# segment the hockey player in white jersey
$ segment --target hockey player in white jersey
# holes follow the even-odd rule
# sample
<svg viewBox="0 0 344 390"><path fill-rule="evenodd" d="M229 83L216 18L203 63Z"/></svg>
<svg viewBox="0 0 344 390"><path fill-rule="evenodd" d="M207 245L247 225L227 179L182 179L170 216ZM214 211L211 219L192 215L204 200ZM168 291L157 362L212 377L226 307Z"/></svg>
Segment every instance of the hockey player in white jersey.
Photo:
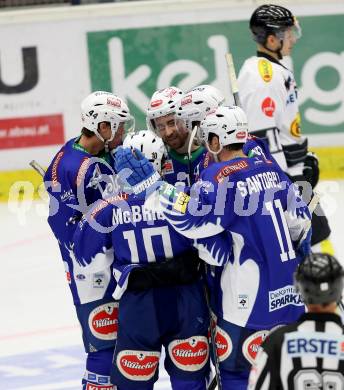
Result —
<svg viewBox="0 0 344 390"><path fill-rule="evenodd" d="M299 266L295 274L295 286L301 293L309 311L302 315L296 323L280 328L270 334L263 344L257 356L251 371L249 383L249 390L286 390L309 389L344 389L344 326L338 313L338 304L342 296L344 281L344 269L333 256L325 254L309 254Z"/></svg>
<svg viewBox="0 0 344 390"><path fill-rule="evenodd" d="M253 135L267 139L271 153L281 167L288 175L292 181L307 182L314 188L318 181L319 175L318 158L312 153L308 152L308 141L301 133L301 121L298 103L298 91L293 72L281 63L282 58L291 54L292 49L297 40L301 37L301 29L297 20L290 10L278 5L266 4L257 8L252 15L250 21L250 28L254 40L257 44L257 54L246 60L241 68L238 79L241 103L248 117L249 130ZM330 230L326 217L319 204L313 215L312 222L312 244L315 251L333 251L332 246L329 240Z"/></svg>

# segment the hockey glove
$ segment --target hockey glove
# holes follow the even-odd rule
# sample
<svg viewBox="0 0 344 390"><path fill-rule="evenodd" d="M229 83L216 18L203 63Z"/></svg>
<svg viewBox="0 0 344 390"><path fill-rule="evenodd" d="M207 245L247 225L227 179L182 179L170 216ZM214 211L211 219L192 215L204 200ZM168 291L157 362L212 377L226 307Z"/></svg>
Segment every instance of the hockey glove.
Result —
<svg viewBox="0 0 344 390"><path fill-rule="evenodd" d="M305 239L299 243L297 250L297 254L303 259L303 258L311 253L311 243L312 229L310 228Z"/></svg>
<svg viewBox="0 0 344 390"><path fill-rule="evenodd" d="M303 174L306 180L311 184L312 188L314 188L317 184L319 180L319 162L317 157L316 154L312 153L313 152L308 152L306 158L304 162L304 165Z"/></svg>
<svg viewBox="0 0 344 390"><path fill-rule="evenodd" d="M116 152L114 158L115 169L123 182L127 181L134 191L134 193L139 193L148 188L160 179L160 175L155 170L151 162L137 149L132 149L120 147L116 149Z"/></svg>

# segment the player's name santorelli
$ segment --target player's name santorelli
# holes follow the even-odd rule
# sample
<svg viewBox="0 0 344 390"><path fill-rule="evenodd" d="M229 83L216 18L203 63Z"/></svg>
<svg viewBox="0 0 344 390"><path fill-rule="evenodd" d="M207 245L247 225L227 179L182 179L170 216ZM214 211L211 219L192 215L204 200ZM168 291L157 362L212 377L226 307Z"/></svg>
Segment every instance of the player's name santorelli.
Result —
<svg viewBox="0 0 344 390"><path fill-rule="evenodd" d="M152 210L147 210L142 204L141 206L137 205L130 205L126 210L119 208L114 208L113 211L112 223L115 225L130 223L137 223L142 221L147 222L153 222L157 220L164 220L165 216L161 213L155 212Z"/></svg>
<svg viewBox="0 0 344 390"><path fill-rule="evenodd" d="M279 189L283 189L282 183L278 173L273 171L267 171L269 172L259 173L248 177L243 181L237 181L237 187L241 196L244 197L253 193L258 193L265 190L275 188Z"/></svg>

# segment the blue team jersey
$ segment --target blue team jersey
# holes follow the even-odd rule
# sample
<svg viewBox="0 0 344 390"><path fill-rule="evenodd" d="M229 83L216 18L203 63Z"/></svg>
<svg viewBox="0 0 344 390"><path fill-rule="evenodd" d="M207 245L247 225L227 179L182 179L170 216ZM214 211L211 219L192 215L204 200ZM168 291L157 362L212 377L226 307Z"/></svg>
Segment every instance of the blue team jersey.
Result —
<svg viewBox="0 0 344 390"><path fill-rule="evenodd" d="M75 304L85 303L103 298L114 288L114 280L110 281L110 274L95 273L87 276L74 272L73 251L73 235L78 222L91 205L103 196L116 185L113 173L110 164L112 157L108 154L104 154L100 157L94 157L78 144L78 138L69 141L61 148L52 161L44 177L45 186L50 198L48 222L58 242L62 258L64 262L67 278Z"/></svg>
<svg viewBox="0 0 344 390"><path fill-rule="evenodd" d="M190 184L190 171L192 172L192 176L191 180L194 184L195 180L196 169L206 152L206 151L203 147L199 147L199 148L192 152L190 162L187 154L179 154L173 150L170 150L168 154L168 158L164 165L163 174L164 172L164 180L169 183L174 185L177 183L182 183L187 186L191 185Z"/></svg>
<svg viewBox="0 0 344 390"><path fill-rule="evenodd" d="M300 295L294 290L292 275L300 260L295 249L298 240L310 218L309 210L302 200L297 189L274 162L261 156L250 158L238 158L225 162L213 163L201 173L201 177L195 186L195 193L199 196L191 196L174 190L167 185L159 197L161 205L168 220L178 232L191 239L213 236L222 232L227 232L228 236L227 244L232 247L225 250L231 253L229 262L222 267L213 269L212 291L215 297L217 315L236 325L256 329L269 329L276 325L294 321L305 310ZM154 205L151 201L146 204Z"/></svg>
<svg viewBox="0 0 344 390"><path fill-rule="evenodd" d="M226 236L219 236L216 245L206 238L198 241L188 239L174 230L168 223L163 213L150 211L145 208L145 193L137 195L124 193L117 196L101 201L83 217L74 234L74 252L79 265L80 272L85 273L107 269L112 265L117 283L114 298L119 299L127 287L129 274L135 267L143 267L153 262L160 262L179 256L188 251L198 249L202 258L214 265L221 265L229 261L228 254L221 249L225 246ZM189 261L187 256L184 261Z"/></svg>
<svg viewBox="0 0 344 390"><path fill-rule="evenodd" d="M276 162L271 153L270 152L269 147L267 143L264 139L249 134L246 142L243 146L243 153L249 157L260 156L266 160ZM206 151L202 156L195 170L195 181L199 180L200 176L204 169L208 168L211 164L215 162L213 154L208 151Z"/></svg>

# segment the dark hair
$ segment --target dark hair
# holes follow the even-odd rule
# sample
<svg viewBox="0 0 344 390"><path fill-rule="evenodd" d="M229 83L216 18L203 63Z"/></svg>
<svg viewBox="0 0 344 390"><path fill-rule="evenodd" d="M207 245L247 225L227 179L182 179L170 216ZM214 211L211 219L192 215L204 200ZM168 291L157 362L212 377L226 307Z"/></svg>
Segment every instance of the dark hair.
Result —
<svg viewBox="0 0 344 390"><path fill-rule="evenodd" d="M232 143L234 144L227 145L222 148L229 151L237 151L242 149L244 144L245 143ZM214 136L218 137L218 135L214 133L210 132L208 135L208 140L209 144L213 140Z"/></svg>
<svg viewBox="0 0 344 390"><path fill-rule="evenodd" d="M84 127L83 127L81 131L81 134L88 138L90 138L94 136L95 135L94 132L91 131Z"/></svg>

